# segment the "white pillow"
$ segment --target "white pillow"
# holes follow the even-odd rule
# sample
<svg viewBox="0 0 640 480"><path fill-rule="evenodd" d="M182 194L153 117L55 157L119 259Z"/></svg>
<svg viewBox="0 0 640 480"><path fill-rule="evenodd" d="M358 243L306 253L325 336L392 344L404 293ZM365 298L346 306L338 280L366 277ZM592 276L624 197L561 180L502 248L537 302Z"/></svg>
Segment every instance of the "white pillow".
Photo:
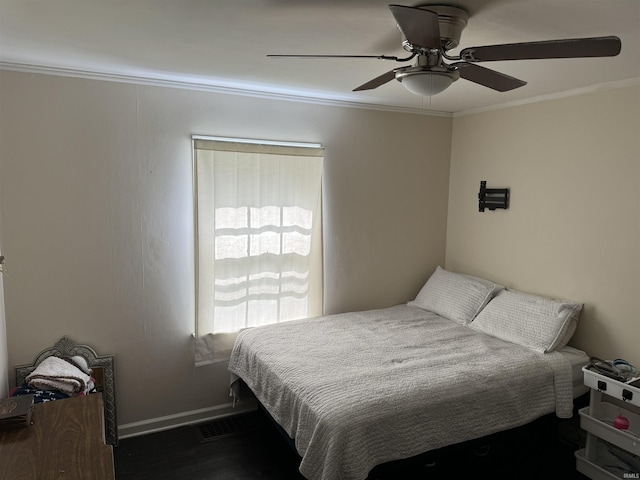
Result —
<svg viewBox="0 0 640 480"><path fill-rule="evenodd" d="M496 295L478 315L470 326L474 329L504 340L521 345L542 353L546 353L566 345L575 331L583 304L568 302L512 290L503 290Z"/></svg>
<svg viewBox="0 0 640 480"><path fill-rule="evenodd" d="M484 279L448 271L438 266L436 270L428 280L419 293L414 301L408 302L408 305L418 307L435 313L464 325L468 324L497 292L503 289L504 287Z"/></svg>

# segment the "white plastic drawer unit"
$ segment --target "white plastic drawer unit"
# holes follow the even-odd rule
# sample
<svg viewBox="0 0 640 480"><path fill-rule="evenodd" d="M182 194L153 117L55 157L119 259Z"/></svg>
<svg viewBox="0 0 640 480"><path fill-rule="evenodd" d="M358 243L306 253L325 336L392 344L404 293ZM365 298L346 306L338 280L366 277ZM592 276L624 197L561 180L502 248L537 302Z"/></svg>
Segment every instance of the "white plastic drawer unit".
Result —
<svg viewBox="0 0 640 480"><path fill-rule="evenodd" d="M601 374L585 366L583 368L585 385L594 390L598 391L614 398L620 399L633 405L640 406L640 388L629 383L623 383Z"/></svg>
<svg viewBox="0 0 640 480"><path fill-rule="evenodd" d="M581 449L575 453L577 470L586 476L594 480L616 480L635 479L640 478L640 473L628 469L625 463L607 450L607 446L604 442L600 442L596 445L592 460L587 459L585 449Z"/></svg>
<svg viewBox="0 0 640 480"><path fill-rule="evenodd" d="M605 402L601 402L596 405L592 414L589 413L589 407L585 407L579 411L580 417L580 424L583 429L592 434L635 455L640 455L640 415L631 412L623 408L613 404ZM629 419L629 426L627 430L620 430L614 427L615 418L620 414Z"/></svg>
<svg viewBox="0 0 640 480"><path fill-rule="evenodd" d="M584 367L584 382L591 390L589 406L580 410L580 425L587 433L585 448L576 452L576 469L593 480L613 480L623 478L640 478L640 390L633 381L621 382ZM624 430L619 429L614 426L617 416L624 416L628 421L628 428Z"/></svg>

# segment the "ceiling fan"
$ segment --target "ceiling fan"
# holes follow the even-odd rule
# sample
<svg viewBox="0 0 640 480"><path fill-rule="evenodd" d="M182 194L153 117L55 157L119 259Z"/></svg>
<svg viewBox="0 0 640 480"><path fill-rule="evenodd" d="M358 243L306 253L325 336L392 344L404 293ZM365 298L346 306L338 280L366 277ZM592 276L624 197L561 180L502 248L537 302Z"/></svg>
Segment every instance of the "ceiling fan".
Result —
<svg viewBox="0 0 640 480"><path fill-rule="evenodd" d="M567 39L470 47L462 49L458 55L452 56L447 53L459 45L461 34L467 23L469 17L466 11L455 6L422 4L415 6L406 6L391 4L389 8L400 30L406 39L401 45L410 55L404 58L382 55L267 55L267 57L292 58L372 58L402 62L409 61L417 57L415 64L393 69L357 87L353 91L371 90L396 79L408 90L416 95L431 96L443 91L460 78L476 83L500 92L508 91L526 85L525 81L510 76L478 65L475 63L492 61L616 56L621 51L621 40L615 36Z"/></svg>

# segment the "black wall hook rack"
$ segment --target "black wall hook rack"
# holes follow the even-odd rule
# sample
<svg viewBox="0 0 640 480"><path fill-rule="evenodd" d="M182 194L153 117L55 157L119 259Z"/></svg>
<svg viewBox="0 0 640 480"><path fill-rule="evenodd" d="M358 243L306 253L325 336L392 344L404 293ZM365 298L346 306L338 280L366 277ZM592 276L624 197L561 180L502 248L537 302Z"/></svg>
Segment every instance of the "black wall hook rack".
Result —
<svg viewBox="0 0 640 480"><path fill-rule="evenodd" d="M509 206L509 188L486 188L486 181L480 181L480 190L478 194L479 204L479 211L484 212L486 208L492 211L498 208L501 209L507 209Z"/></svg>

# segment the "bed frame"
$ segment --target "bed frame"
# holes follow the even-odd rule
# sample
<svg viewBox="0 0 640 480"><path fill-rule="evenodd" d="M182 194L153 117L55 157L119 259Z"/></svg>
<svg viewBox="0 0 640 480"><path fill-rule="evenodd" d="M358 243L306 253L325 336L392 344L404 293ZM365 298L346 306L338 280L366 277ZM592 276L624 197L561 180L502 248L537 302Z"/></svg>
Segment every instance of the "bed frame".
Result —
<svg viewBox="0 0 640 480"><path fill-rule="evenodd" d="M118 433L116 419L115 384L114 377L114 355L99 356L90 346L77 344L66 336L63 336L55 345L40 352L35 358L32 364L15 366L16 386L23 384L27 377L42 361L51 356L55 356L63 359L75 356L81 356L86 360L88 365L92 370L92 376L95 380L96 390L103 395L105 431L105 440L107 444L118 445Z"/></svg>

